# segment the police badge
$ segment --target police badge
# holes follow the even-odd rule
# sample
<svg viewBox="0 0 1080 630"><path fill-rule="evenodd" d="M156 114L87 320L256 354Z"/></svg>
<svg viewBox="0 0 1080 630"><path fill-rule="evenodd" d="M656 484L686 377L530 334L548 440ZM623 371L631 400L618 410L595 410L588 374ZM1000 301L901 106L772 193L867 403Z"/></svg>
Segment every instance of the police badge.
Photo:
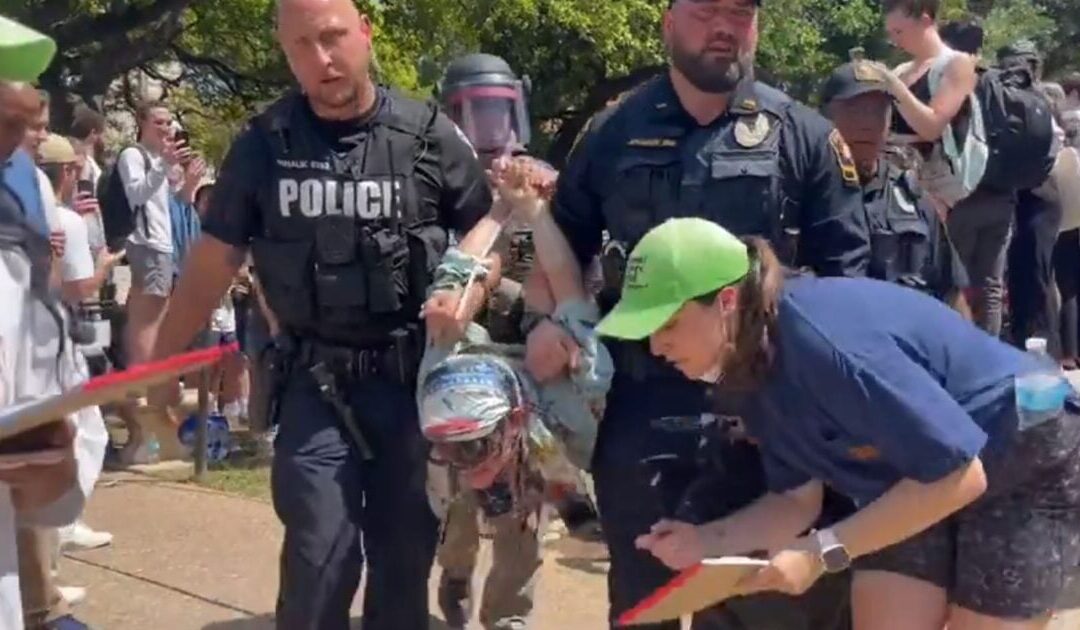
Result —
<svg viewBox="0 0 1080 630"><path fill-rule="evenodd" d="M759 145L768 137L770 129L770 123L767 115L762 112L752 116L746 116L740 117L736 124L734 132L737 143L741 146L748 149L753 148Z"/></svg>

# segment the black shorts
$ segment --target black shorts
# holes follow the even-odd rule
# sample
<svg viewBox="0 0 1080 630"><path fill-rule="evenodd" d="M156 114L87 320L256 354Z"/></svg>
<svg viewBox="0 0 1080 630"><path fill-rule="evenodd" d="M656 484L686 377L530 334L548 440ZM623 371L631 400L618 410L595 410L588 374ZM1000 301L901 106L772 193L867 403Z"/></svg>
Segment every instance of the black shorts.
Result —
<svg viewBox="0 0 1080 630"><path fill-rule="evenodd" d="M882 551L854 561L855 570L874 570L900 574L928 582L947 590L950 603L993 618L1034 619L1052 610L1080 562L1080 425L1080 417L1069 415L1021 433L1000 461L986 461L990 489L984 497L930 529Z"/></svg>

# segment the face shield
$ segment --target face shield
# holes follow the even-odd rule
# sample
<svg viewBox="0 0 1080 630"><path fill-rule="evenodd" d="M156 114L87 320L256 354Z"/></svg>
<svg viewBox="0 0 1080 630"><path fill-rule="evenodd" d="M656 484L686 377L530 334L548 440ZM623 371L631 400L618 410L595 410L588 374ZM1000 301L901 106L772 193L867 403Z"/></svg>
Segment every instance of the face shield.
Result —
<svg viewBox="0 0 1080 630"><path fill-rule="evenodd" d="M464 132L479 154L508 154L515 147L527 145L531 136L527 110L522 89L519 83L513 86L480 85L463 87L449 96L448 101L450 116Z"/></svg>

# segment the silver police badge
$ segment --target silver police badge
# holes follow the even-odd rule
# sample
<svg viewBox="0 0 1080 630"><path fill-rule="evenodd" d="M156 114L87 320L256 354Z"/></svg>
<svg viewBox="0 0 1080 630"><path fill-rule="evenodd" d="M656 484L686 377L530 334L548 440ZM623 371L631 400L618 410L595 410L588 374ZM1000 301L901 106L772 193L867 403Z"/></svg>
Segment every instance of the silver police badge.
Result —
<svg viewBox="0 0 1080 630"><path fill-rule="evenodd" d="M763 113L759 113L755 115L740 117L736 124L734 132L737 143L744 148L752 148L758 146L768 137L770 129L770 123L767 115Z"/></svg>

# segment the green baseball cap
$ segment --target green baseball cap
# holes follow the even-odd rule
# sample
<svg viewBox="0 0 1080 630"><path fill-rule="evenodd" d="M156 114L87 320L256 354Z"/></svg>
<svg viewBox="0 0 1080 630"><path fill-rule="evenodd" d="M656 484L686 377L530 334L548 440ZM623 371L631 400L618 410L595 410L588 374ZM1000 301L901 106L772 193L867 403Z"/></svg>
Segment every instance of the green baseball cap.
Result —
<svg viewBox="0 0 1080 630"><path fill-rule="evenodd" d="M647 233L633 250L628 260L621 299L615 307L597 326L597 333L606 336L634 340L646 338L660 328L690 300L730 285L744 278L751 267L747 245L715 222L698 218L679 218L669 220Z"/></svg>
<svg viewBox="0 0 1080 630"><path fill-rule="evenodd" d="M56 50L56 44L51 38L10 19L0 16L0 81L33 82L48 67Z"/></svg>

